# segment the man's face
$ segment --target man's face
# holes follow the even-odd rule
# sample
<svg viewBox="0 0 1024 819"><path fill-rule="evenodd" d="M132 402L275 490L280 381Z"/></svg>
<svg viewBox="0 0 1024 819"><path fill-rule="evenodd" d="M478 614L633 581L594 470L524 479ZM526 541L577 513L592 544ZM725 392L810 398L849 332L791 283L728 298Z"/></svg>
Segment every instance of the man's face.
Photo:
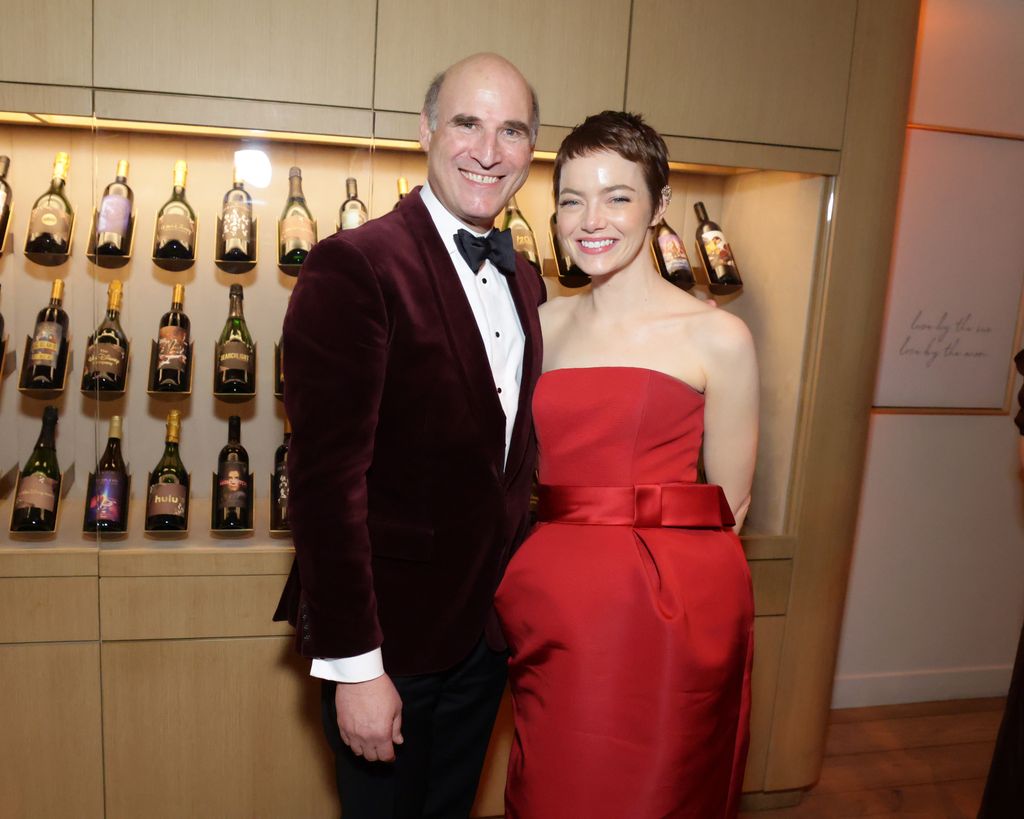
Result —
<svg viewBox="0 0 1024 819"><path fill-rule="evenodd" d="M420 142L428 154L428 178L431 189L449 212L469 227L486 230L491 228L495 218L526 179L532 154L530 130L531 100L529 91L521 77L507 65L485 61L460 65L449 72L439 93L436 131L431 132L425 113L421 115Z"/></svg>

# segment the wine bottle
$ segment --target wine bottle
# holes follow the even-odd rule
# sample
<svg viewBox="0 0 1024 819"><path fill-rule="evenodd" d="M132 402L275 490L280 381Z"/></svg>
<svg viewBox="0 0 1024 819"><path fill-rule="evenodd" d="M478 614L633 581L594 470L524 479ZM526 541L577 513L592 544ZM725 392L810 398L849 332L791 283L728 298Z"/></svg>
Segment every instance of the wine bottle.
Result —
<svg viewBox="0 0 1024 819"><path fill-rule="evenodd" d="M652 243L652 248L657 266L663 278L684 290L690 290L695 284L695 278L681 238L667 223L664 216L655 228Z"/></svg>
<svg viewBox="0 0 1024 819"><path fill-rule="evenodd" d="M249 458L247 452L240 442L240 416L229 416L228 443L221 449L218 460L216 507L214 528L222 530L239 529L250 529L252 520L249 499Z"/></svg>
<svg viewBox="0 0 1024 819"><path fill-rule="evenodd" d="M100 205L96 225L95 254L121 256L126 255L130 239L129 230L134 200L132 189L127 184L129 162L122 159L117 164L115 180L106 186Z"/></svg>
<svg viewBox="0 0 1024 819"><path fill-rule="evenodd" d="M179 455L180 425L180 412L172 409L167 415L165 446L163 454L149 478L146 515L146 529L160 531L182 531L187 529L187 514L189 478Z"/></svg>
<svg viewBox="0 0 1024 819"><path fill-rule="evenodd" d="M349 176L346 180L346 191L347 197L340 209L339 222L340 229L344 230L358 227L368 221L368 213L365 204L358 198L357 187L357 180Z"/></svg>
<svg viewBox="0 0 1024 819"><path fill-rule="evenodd" d="M49 304L38 313L29 352L29 371L26 386L39 389L60 389L62 385L62 374L59 370L61 361L61 352L68 333L69 323L67 314L63 308L64 280L54 279Z"/></svg>
<svg viewBox="0 0 1024 819"><path fill-rule="evenodd" d="M11 159L7 156L0 156L0 248L2 248L7 231L9 221L12 196L12 191L6 179Z"/></svg>
<svg viewBox="0 0 1024 819"><path fill-rule="evenodd" d="M227 261L242 262L254 261L255 257L251 236L252 220L252 201L250 195L244 188L244 182L236 166L233 173L233 186L224 194L221 222L222 259Z"/></svg>
<svg viewBox="0 0 1024 819"><path fill-rule="evenodd" d="M122 283L118 280L113 280L108 287L108 296L106 314L96 330L86 354L85 371L81 389L89 391L117 392L125 389L128 354L128 341L120 323L120 313L122 298Z"/></svg>
<svg viewBox="0 0 1024 819"><path fill-rule="evenodd" d="M540 275L540 259L535 238L532 229L517 205L515 195L507 203L502 224L502 230L507 229L511 231L514 249L525 257L536 269Z"/></svg>
<svg viewBox="0 0 1024 819"><path fill-rule="evenodd" d="M408 185L408 181L405 176L400 176L397 181L398 199L394 205L393 210L397 208L402 200L408 195L409 188Z"/></svg>
<svg viewBox="0 0 1024 819"><path fill-rule="evenodd" d="M171 308L161 319L158 335L158 353L154 386L157 391L178 392L187 390L189 385L187 380L190 349L190 320L183 310L185 284L175 283L173 291Z"/></svg>
<svg viewBox="0 0 1024 819"><path fill-rule="evenodd" d="M55 436L58 414L56 406L48 406L44 409L41 431L31 455L22 471L15 500L11 531L54 531L56 524L56 511L61 477L56 454Z"/></svg>
<svg viewBox="0 0 1024 819"><path fill-rule="evenodd" d="M711 293L720 295L734 292L742 288L742 281L732 252L719 225L709 219L703 202L698 201L694 205L699 224L696 230L696 241L709 281L709 288Z"/></svg>
<svg viewBox="0 0 1024 819"><path fill-rule="evenodd" d="M577 267L565 251L558 237L556 214L552 213L549 222L549 235L552 253L557 266L559 282L564 286L570 288L577 288L590 284L590 277Z"/></svg>
<svg viewBox="0 0 1024 819"><path fill-rule="evenodd" d="M243 314L243 292L242 285L230 285L230 308L228 318L218 340L216 356L215 393L253 393L255 389L254 371L255 357L255 348Z"/></svg>
<svg viewBox="0 0 1024 819"><path fill-rule="evenodd" d="M287 470L287 460L291 434L290 423L286 415L284 422L284 436L282 444L278 447L275 453L273 483L272 488L271 529L278 530L286 530L290 528L288 517L289 484Z"/></svg>
<svg viewBox="0 0 1024 819"><path fill-rule="evenodd" d="M280 235L279 263L283 265L301 265L316 240L315 224L303 193L301 171L298 167L291 167L289 173L289 195L281 216Z"/></svg>
<svg viewBox="0 0 1024 819"><path fill-rule="evenodd" d="M91 493L87 499L85 523L88 529L100 532L125 532L127 524L126 516L127 506L128 476L121 452L122 418L116 415L111 417L107 444L99 460L94 474Z"/></svg>
<svg viewBox="0 0 1024 819"><path fill-rule="evenodd" d="M73 209L65 193L65 187L69 166L69 155L65 152L59 152L55 158L50 188L36 200L30 217L29 236L26 248L27 252L67 254L69 249L73 216Z"/></svg>
<svg viewBox="0 0 1024 819"><path fill-rule="evenodd" d="M196 214L185 198L185 185L187 177L187 163L179 159L174 165L172 194L170 198L161 208L158 214L156 224L156 243L155 256L162 259L192 259L194 255L196 223Z"/></svg>

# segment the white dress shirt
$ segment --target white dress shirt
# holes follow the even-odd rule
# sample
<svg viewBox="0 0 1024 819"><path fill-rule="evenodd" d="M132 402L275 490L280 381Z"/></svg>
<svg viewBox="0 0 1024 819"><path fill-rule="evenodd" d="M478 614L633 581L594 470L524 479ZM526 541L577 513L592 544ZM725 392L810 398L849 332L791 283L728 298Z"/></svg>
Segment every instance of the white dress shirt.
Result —
<svg viewBox="0 0 1024 819"><path fill-rule="evenodd" d="M459 229L466 229L478 236L488 234L471 229L454 217L434 195L427 183L423 185L420 195L448 252L475 318L491 369L497 396L505 416L505 457L506 461L519 401L525 343L525 335L514 304L507 277L486 260L478 272L472 271L457 249L454 238ZM331 659L313 659L310 674L319 678L348 683L368 681L384 674L380 647L353 657Z"/></svg>

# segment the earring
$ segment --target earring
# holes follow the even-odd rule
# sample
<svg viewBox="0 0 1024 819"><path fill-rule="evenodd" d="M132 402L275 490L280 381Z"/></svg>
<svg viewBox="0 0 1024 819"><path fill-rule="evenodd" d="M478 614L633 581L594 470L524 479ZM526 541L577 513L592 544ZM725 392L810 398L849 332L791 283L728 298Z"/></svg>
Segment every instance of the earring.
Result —
<svg viewBox="0 0 1024 819"><path fill-rule="evenodd" d="M670 203L672 196L672 190L669 185L665 185L661 190L661 195L664 200L666 205Z"/></svg>

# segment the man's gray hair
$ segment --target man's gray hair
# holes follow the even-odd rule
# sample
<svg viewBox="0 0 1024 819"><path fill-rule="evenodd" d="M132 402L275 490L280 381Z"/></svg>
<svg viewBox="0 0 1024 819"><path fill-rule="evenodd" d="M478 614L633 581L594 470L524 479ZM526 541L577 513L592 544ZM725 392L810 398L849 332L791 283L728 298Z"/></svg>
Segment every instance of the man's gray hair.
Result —
<svg viewBox="0 0 1024 819"><path fill-rule="evenodd" d="M427 90L425 96L422 110L426 113L430 132L435 132L438 125L438 102L439 94L447 73L447 69L435 75ZM530 131L531 145L536 145L539 128L539 104L536 91L530 84L526 83L531 99L531 115L529 125Z"/></svg>

